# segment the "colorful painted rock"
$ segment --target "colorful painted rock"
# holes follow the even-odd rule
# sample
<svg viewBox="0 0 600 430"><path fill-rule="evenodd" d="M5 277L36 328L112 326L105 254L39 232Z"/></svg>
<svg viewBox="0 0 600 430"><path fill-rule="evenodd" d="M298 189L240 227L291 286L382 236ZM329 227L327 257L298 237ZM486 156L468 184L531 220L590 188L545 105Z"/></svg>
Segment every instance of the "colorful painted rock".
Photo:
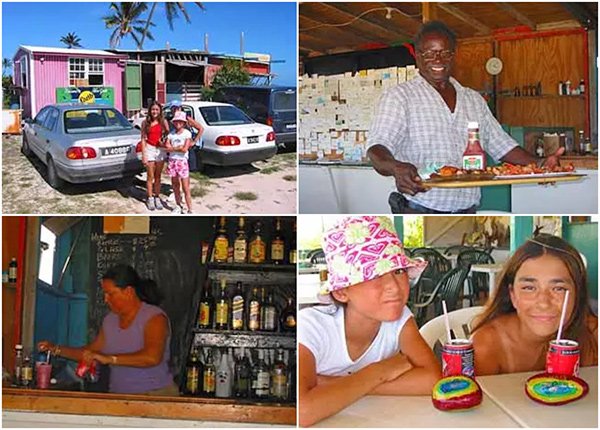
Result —
<svg viewBox="0 0 600 430"><path fill-rule="evenodd" d="M557 406L575 401L585 396L589 389L588 384L583 380L577 377L564 375L542 373L529 378L525 385L525 392L528 397L537 402L548 405Z"/></svg>
<svg viewBox="0 0 600 430"><path fill-rule="evenodd" d="M482 401L482 392L480 387L473 378L462 376L451 376L440 379L433 387L432 398L433 405L438 409L444 411L466 410L478 406Z"/></svg>

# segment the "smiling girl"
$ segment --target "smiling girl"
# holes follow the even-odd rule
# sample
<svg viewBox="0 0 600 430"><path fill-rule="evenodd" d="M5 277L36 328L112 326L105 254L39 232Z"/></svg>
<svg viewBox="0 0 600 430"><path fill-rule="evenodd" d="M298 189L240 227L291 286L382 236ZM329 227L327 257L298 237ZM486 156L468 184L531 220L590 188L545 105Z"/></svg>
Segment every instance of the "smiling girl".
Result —
<svg viewBox="0 0 600 430"><path fill-rule="evenodd" d="M563 303L567 290L569 294L562 338L578 341L581 353L581 366L597 365L598 359L597 317L591 313L588 297L586 268L578 251L561 238L545 234L539 234L522 245L508 261L500 279L496 294L474 326L473 342L475 353L476 375L483 375L544 370L549 341L556 338Z"/></svg>
<svg viewBox="0 0 600 430"><path fill-rule="evenodd" d="M411 312L406 306L409 293L409 278L416 279L425 268L426 262L409 260L404 254L402 244L396 234L392 223L387 217L366 216L346 218L324 234L323 243L329 274L328 286L320 297L334 304L302 310L299 315L298 335L299 347L299 420L301 426L308 426L336 413L365 395L409 395L430 394L433 385L440 376L440 367L431 350L421 336Z"/></svg>

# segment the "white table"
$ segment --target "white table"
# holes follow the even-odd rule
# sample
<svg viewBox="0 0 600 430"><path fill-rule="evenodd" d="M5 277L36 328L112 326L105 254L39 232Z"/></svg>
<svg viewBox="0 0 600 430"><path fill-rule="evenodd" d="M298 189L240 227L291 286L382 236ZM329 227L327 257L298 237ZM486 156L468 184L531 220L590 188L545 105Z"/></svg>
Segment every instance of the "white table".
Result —
<svg viewBox="0 0 600 430"><path fill-rule="evenodd" d="M318 423L313 427L338 428L360 427L367 428L445 428L518 427L518 424L492 401L485 396L480 406L471 410L460 412L443 412L434 408L430 396L366 396L341 411L337 414Z"/></svg>
<svg viewBox="0 0 600 430"><path fill-rule="evenodd" d="M495 278L497 273L501 272L504 266L504 263L495 263L493 264L472 264L470 269L470 273L475 272L483 273L487 273L489 277L489 292L490 298L493 294L494 290L496 287L496 283Z"/></svg>
<svg viewBox="0 0 600 430"><path fill-rule="evenodd" d="M585 397L575 402L559 406L547 406L533 401L527 397L524 391L524 385L527 379L539 372L531 372L478 377L477 380L486 396L488 397L520 426L525 427L559 427L563 428L584 427L598 428L598 367L580 368L580 377L589 384L589 392Z"/></svg>

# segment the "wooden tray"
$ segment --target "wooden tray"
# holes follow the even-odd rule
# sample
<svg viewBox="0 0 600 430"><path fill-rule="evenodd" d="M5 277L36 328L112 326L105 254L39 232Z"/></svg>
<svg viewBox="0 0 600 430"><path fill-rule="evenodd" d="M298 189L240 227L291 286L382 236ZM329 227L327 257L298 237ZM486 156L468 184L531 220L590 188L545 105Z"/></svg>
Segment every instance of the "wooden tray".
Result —
<svg viewBox="0 0 600 430"><path fill-rule="evenodd" d="M423 181L422 185L429 188L462 188L479 187L505 185L532 184L547 184L559 182L570 182L579 180L588 175L582 174L566 174L562 176L540 177L530 178L502 179L476 180L458 180L442 181L438 180L428 181L430 180Z"/></svg>

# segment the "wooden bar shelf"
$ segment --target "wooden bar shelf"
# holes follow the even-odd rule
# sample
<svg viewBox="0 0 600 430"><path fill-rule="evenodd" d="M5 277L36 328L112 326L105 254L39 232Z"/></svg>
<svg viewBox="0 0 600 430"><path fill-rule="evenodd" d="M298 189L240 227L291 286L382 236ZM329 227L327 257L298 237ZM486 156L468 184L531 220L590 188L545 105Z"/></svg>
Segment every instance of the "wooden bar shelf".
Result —
<svg viewBox="0 0 600 430"><path fill-rule="evenodd" d="M296 349L296 344L295 333L281 333L254 331L220 330L194 329L194 345L199 345L213 347L231 347L235 348L239 347L254 348L271 348Z"/></svg>
<svg viewBox="0 0 600 430"><path fill-rule="evenodd" d="M210 271L227 271L258 272L262 271L267 272L281 272L296 273L296 265L284 264L279 265L273 264L263 264L241 263L218 263L210 262L207 266Z"/></svg>

